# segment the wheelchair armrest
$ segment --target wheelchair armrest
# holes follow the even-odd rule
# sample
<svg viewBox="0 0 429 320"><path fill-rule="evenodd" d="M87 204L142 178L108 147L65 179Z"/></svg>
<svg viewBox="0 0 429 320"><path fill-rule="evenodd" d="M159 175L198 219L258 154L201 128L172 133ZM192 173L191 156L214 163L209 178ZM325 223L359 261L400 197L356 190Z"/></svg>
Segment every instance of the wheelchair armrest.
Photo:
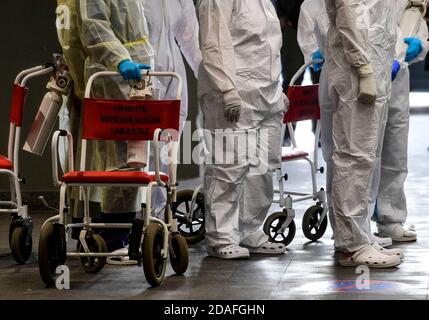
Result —
<svg viewBox="0 0 429 320"><path fill-rule="evenodd" d="M154 148L155 158L155 174L158 185L163 186L165 186L165 183L161 180L160 173L160 157L159 140L162 133L162 129L159 128L155 130L153 137Z"/></svg>
<svg viewBox="0 0 429 320"><path fill-rule="evenodd" d="M58 172L58 145L59 137L66 137L68 141L67 153L68 163L68 172L74 171L73 140L72 134L66 130L56 130L53 135L51 144L52 156L52 176L55 187L61 185L61 181L59 181Z"/></svg>

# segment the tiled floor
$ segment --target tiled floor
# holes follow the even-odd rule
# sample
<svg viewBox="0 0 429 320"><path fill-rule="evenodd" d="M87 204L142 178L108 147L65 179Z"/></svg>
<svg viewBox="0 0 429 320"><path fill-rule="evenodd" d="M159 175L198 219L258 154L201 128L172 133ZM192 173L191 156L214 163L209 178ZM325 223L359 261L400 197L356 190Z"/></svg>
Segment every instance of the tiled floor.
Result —
<svg viewBox="0 0 429 320"><path fill-rule="evenodd" d="M370 285L369 289L356 287L356 283L361 283L354 268L340 268L335 266L333 258L333 245L330 229L318 243L308 242L303 236L300 225L303 212L311 203L296 205L297 213L297 235L285 255L274 257L252 257L248 260L236 261L221 261L207 257L203 243L190 247L190 267L184 276L174 276L170 266L167 272L167 279L160 288L150 289L144 277L142 268L107 266L97 275L85 274L80 267L78 260L71 259L66 262L71 268L71 290L61 291L54 289L46 289L39 278L36 252L38 236L37 231L48 213L35 213L34 254L27 265L17 266L9 254L7 243L7 231L8 219L4 215L0 217L0 299L428 299L429 277L429 223L427 216L429 209L429 162L428 115L417 115L412 117L410 141L410 172L406 187L408 196L409 222L416 225L419 235L419 242L399 246L405 250L406 257L404 263L397 268L387 270L371 271L369 275ZM303 177L306 169L304 164L293 164L289 168L290 185L302 190ZM298 129L303 133L307 132L308 127ZM197 184L196 180L181 185ZM323 177L319 177L322 184Z"/></svg>

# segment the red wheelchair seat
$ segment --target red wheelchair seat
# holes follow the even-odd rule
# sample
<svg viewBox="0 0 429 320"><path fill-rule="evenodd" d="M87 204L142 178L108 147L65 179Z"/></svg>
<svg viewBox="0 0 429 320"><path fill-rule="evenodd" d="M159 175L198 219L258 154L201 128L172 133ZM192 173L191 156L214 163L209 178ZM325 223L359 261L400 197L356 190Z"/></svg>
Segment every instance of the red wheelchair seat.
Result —
<svg viewBox="0 0 429 320"><path fill-rule="evenodd" d="M1 169L5 169L9 170L13 169L13 165L11 161L6 157L2 155L0 155L0 167Z"/></svg>
<svg viewBox="0 0 429 320"><path fill-rule="evenodd" d="M282 161L288 161L303 158L304 158L310 155L306 152L301 150L289 148L290 147L283 147L282 150Z"/></svg>
<svg viewBox="0 0 429 320"><path fill-rule="evenodd" d="M155 172L127 171L84 171L86 172L79 171L75 171L67 173L62 177L62 181L66 183L73 183L82 184L91 183L98 184L96 183L105 184L125 184L129 183L134 184L148 184L156 181L156 177ZM161 180L166 183L169 179L168 175L164 173L160 173Z"/></svg>

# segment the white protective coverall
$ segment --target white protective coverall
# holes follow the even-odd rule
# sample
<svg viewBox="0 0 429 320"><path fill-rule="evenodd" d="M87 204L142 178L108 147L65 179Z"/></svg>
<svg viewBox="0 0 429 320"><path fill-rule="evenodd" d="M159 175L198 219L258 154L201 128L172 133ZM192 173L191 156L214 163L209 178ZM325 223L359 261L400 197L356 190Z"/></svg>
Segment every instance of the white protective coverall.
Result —
<svg viewBox="0 0 429 320"><path fill-rule="evenodd" d="M403 187L407 172L407 155L409 116L409 71L407 63L402 62L402 68L396 79L392 84L392 93L388 109L388 116L383 143L382 157L377 159L371 195L370 214L374 211L375 201L378 192L379 213L373 218L389 223L405 223L407 213L405 196ZM310 61L312 53L320 48L323 54L326 50L326 39L329 26L329 19L326 13L325 0L306 0L301 7L298 31L298 40L304 55L306 62ZM332 130L332 111L331 102L329 98L326 73L323 68L320 83L319 99L321 110L322 129L321 134L323 156L327 164L327 185L328 201L331 213L332 155L333 151ZM415 63L423 60L429 49L428 39L428 31L423 17L417 36L422 41L423 49L418 58L410 63ZM408 0L395 0L395 18L399 26L402 15L407 6ZM397 44L404 42L399 28ZM396 57L401 56L400 46L396 47ZM383 186L378 191L378 185L382 182ZM381 170L384 171L380 178Z"/></svg>
<svg viewBox="0 0 429 320"><path fill-rule="evenodd" d="M144 8L149 31L150 42L153 46L156 58L154 69L158 71L165 71L176 72L182 77L183 83L183 87L181 103L181 125L186 121L188 108L188 93L186 71L182 53L197 78L198 72L202 57L199 47L199 28L194 5L192 0L145 0ZM174 79L168 78L160 78L161 85L160 90L160 99L176 99L176 84Z"/></svg>
<svg viewBox="0 0 429 320"><path fill-rule="evenodd" d="M326 11L325 0L305 0L301 6L299 19L298 22L297 39L306 63L311 62L313 53L320 49L323 57L325 51L327 34L329 29L329 18Z"/></svg>
<svg viewBox="0 0 429 320"><path fill-rule="evenodd" d="M144 15L144 0L77 0L80 25L81 39L84 49L88 56L85 62L85 81L94 73L101 71L117 71L119 63L128 59L138 63L154 66L153 49L149 42L147 25ZM117 188L105 187L100 190L102 212L109 213L117 213L136 212L141 210L141 203L137 187L123 187ZM95 141L94 159L96 170L103 171L127 167L127 142ZM128 100L130 89L129 84L119 77L111 78L99 78L94 84L92 92L93 97L120 100Z"/></svg>
<svg viewBox="0 0 429 320"><path fill-rule="evenodd" d="M328 75L329 94L332 101L332 131L333 145L332 168L332 201L335 247L338 252L356 252L370 244L370 225L368 213L368 207L374 167L377 156L381 155L382 140L387 116L387 106L391 91L391 73L395 50L396 36L396 25L394 17L394 2L382 0L326 0L326 7L331 25L328 34L325 68ZM361 83L357 70L371 64L376 84L376 101L372 104L357 102Z"/></svg>
<svg viewBox="0 0 429 320"><path fill-rule="evenodd" d="M182 53L197 79L198 74L198 69L202 59L199 47L199 28L194 4L192 0L145 0L144 8L148 26L150 42L154 49L156 58L154 70L159 71L167 71L179 73L183 81L183 85L181 101L180 124L180 129L182 130L187 117L188 107L188 93L186 69L182 55ZM159 90L159 99L163 100L176 99L176 92L177 84L176 80L169 78L158 78ZM154 192L153 206L157 209L166 199L162 190L158 187ZM163 160L161 163L161 172L167 172L167 164Z"/></svg>
<svg viewBox="0 0 429 320"><path fill-rule="evenodd" d="M408 171L408 167L407 163L410 104L409 96L410 90L410 75L408 65L418 62L423 61L429 50L428 33L428 28L426 23L422 16L418 32L414 37L419 38L422 42L423 50L417 58L409 63L400 60L401 68L396 78L392 84L392 96L389 102L388 116L383 145L381 158L375 169L371 198L370 215L374 212L375 201L377 201L377 211L374 219L378 222L379 232L385 226L389 229L388 224L404 224L407 217L407 204L404 189L404 184ZM403 14L408 4L408 0L395 0L396 21L398 26L398 34L396 56L398 60L401 55L400 46L404 41L399 25Z"/></svg>
<svg viewBox="0 0 429 320"><path fill-rule="evenodd" d="M319 49L325 58L328 32L330 25L329 18L326 9L325 0L305 0L301 6L300 15L298 23L298 41L306 63L312 60L312 54ZM332 104L328 92L328 81L326 68L322 68L319 83L319 101L321 116L321 142L323 157L327 164L326 177L326 187L331 226L334 227L332 214L333 212L331 201L332 181L332 158L333 150L332 127Z"/></svg>
<svg viewBox="0 0 429 320"><path fill-rule="evenodd" d="M214 157L222 159L226 148L234 145L233 138L245 135L258 136L257 141L235 145L233 156L239 159L232 164L214 163L206 162L205 175L206 229L208 247L219 247L227 245L240 245L257 248L269 240L260 228L267 214L273 200L273 173L280 164L281 126L285 106L280 79L281 69L280 51L282 44L282 35L275 9L270 0L199 0L198 7L200 30L200 39L203 61L199 76L199 97L204 119L204 127L206 131L206 141L211 152L210 159ZM241 117L237 123L228 122L225 118L224 93L238 93L242 101ZM216 129L228 129L226 144L214 150L212 145ZM239 148L244 148L250 156L244 159L240 155ZM257 149L262 153L257 155L252 151Z"/></svg>

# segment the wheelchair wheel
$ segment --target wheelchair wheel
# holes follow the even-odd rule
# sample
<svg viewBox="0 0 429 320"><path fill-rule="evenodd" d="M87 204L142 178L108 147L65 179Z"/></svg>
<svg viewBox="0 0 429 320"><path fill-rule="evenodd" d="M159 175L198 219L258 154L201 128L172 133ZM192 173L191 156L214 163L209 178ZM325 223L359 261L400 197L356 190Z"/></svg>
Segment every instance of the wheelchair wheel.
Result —
<svg viewBox="0 0 429 320"><path fill-rule="evenodd" d="M173 204L172 209L174 217L177 219L178 225L178 229L181 235L186 239L187 243L192 244L198 243L204 239L205 235L205 212L204 195L200 193L197 196L194 206L192 216L192 220L190 223L185 217L186 213L190 212L194 190L183 190L177 193L177 201Z"/></svg>
<svg viewBox="0 0 429 320"><path fill-rule="evenodd" d="M188 248L187 243L184 237L180 234L176 234L172 236L170 243L171 249L170 256L170 260L172 267L176 274L181 275L185 273L188 267L189 258L188 253Z"/></svg>
<svg viewBox="0 0 429 320"><path fill-rule="evenodd" d="M55 285L56 274L55 272L57 267L65 263L66 255L65 232L63 225L57 225L56 228L52 222L48 222L41 229L38 248L38 262L40 275L44 283L49 287Z"/></svg>
<svg viewBox="0 0 429 320"><path fill-rule="evenodd" d="M271 242L278 243L283 243L286 247L291 243L295 236L296 232L296 226L293 220L286 229L281 233L281 228L283 224L287 218L287 214L283 212L277 212L268 217L264 224L263 231L268 235Z"/></svg>
<svg viewBox="0 0 429 320"><path fill-rule="evenodd" d="M80 258L83 269L86 271L85 272L94 274L98 272L103 268L106 263L106 257L82 257ZM90 252L99 253L107 252L107 249L105 241L99 234L94 234L86 240L89 248ZM79 246L79 252L86 252L81 244Z"/></svg>
<svg viewBox="0 0 429 320"><path fill-rule="evenodd" d="M21 226L13 228L10 239L10 244L12 255L15 261L19 264L24 264L28 260L31 255L32 251L32 237L28 228Z"/></svg>
<svg viewBox="0 0 429 320"><path fill-rule="evenodd" d="M148 282L151 286L156 287L160 285L164 281L166 269L167 261L161 254L163 247L164 235L164 231L161 225L157 223L150 223L146 230L145 236L144 236L142 252L143 252L143 267L145 276Z"/></svg>
<svg viewBox="0 0 429 320"><path fill-rule="evenodd" d="M314 205L307 209L303 217L302 224L303 233L308 239L312 241L316 241L320 239L324 234L327 228L328 220L326 216L318 228L317 225L320 220L323 213L323 208L319 205Z"/></svg>

